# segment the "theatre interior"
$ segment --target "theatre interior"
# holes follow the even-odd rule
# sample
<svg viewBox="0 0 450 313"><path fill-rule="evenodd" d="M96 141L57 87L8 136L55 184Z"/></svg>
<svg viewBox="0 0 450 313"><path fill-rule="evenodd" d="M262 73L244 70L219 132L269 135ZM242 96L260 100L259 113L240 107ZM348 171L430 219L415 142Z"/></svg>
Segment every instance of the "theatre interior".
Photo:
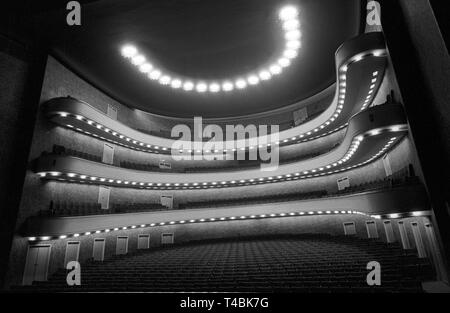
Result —
<svg viewBox="0 0 450 313"><path fill-rule="evenodd" d="M449 178L450 73L446 21L440 1L291 0L287 1L229 0L146 0L35 1L17 0L0 13L0 151L1 289L8 292L162 292L403 293L449 292L450 231Z"/></svg>

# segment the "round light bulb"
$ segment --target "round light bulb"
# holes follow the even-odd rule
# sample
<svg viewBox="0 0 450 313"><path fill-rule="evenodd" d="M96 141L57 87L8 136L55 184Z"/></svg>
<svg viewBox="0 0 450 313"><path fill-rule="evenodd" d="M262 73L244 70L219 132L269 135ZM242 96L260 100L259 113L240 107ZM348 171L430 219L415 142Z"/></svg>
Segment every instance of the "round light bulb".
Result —
<svg viewBox="0 0 450 313"><path fill-rule="evenodd" d="M298 15L298 12L296 8L292 6L286 6L282 8L279 13L279 17L280 19L285 21L293 19Z"/></svg>
<svg viewBox="0 0 450 313"><path fill-rule="evenodd" d="M207 85L205 83L201 82L197 84L196 87L197 92L205 92L207 89Z"/></svg>
<svg viewBox="0 0 450 313"><path fill-rule="evenodd" d="M122 55L123 56L127 58L131 58L135 56L137 53L137 49L133 46L131 45L127 45L123 47L121 51Z"/></svg>

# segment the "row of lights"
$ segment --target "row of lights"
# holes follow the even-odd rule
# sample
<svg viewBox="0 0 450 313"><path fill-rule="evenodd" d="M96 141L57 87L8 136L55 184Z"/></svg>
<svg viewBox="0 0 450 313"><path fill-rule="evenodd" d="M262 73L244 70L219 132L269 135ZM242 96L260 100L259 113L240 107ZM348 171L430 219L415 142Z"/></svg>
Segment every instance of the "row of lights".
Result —
<svg viewBox="0 0 450 313"><path fill-rule="evenodd" d="M71 124L63 124L67 127L90 136L138 151L154 153L164 153L169 154L171 150L169 148L152 145L139 141L133 139L110 129L99 123L97 123L81 115L64 112L59 112L58 116L65 118L71 117L75 118L79 121L84 122L97 129L122 140L126 141L128 144L113 140L82 129ZM288 138L284 140L271 143L263 144L256 146L244 147L240 148L241 151L250 150L257 148L263 148L283 145L297 140L297 143L305 142L325 136L329 135L346 127L349 124L347 123L335 129L328 132L309 139L299 140L305 137L305 135L309 135L313 133L313 131L301 135L297 137ZM239 151L236 147L231 149L203 151L203 153L219 154L228 153ZM179 150L178 153L186 153L190 154L194 152L201 153L201 150L191 150Z"/></svg>
<svg viewBox="0 0 450 313"><path fill-rule="evenodd" d="M161 147L154 145L147 144L140 141L135 140L129 137L110 129L107 127L99 123L97 123L81 115L76 114L72 114L65 112L59 112L58 115L63 118L67 118L72 117L81 122L84 122L89 125L105 133L113 136L128 143L126 144L116 140L112 140L104 137L105 136L98 135L74 126L70 124L64 124L69 128L85 134L91 136L122 146L139 151L157 153L163 152L170 153L169 149L165 147Z"/></svg>
<svg viewBox="0 0 450 313"><path fill-rule="evenodd" d="M332 211L328 210L326 211L317 211L281 213L261 214L234 216L211 218L206 218L182 220L136 225L130 225L112 228L108 228L94 231L90 231L82 233L76 233L57 236L28 237L28 241L38 241L36 240L45 241L55 239L59 239L74 238L85 235L85 236L103 233L108 233L112 231L118 231L152 227L189 224L199 223L216 222L232 221L245 220L251 220L273 218L279 218L303 216L326 215L351 214L355 214L368 216L366 213L349 210L334 210Z"/></svg>
<svg viewBox="0 0 450 313"><path fill-rule="evenodd" d="M369 88L368 94L366 98L362 107L361 106L361 111L365 110L368 106L374 96L374 90L376 86L377 81L379 72L378 71L374 71L372 75L371 84Z"/></svg>
<svg viewBox="0 0 450 313"><path fill-rule="evenodd" d="M383 219L398 219L410 217L418 217L425 216L429 215L429 212L425 211L413 211L415 212L397 213L382 214L374 215L370 215L371 218L378 219L378 220Z"/></svg>
<svg viewBox="0 0 450 313"><path fill-rule="evenodd" d="M114 228L109 228L81 233L75 233L56 236L38 236L28 237L28 241L44 241L62 239L73 238L104 233L108 233L114 231L133 230L133 229L153 227L190 224L198 223L219 222L229 221L250 220L273 218L280 218L306 216L331 215L358 215L367 216L376 219L399 219L409 217L418 217L427 215L427 213L422 211L409 212L405 213L395 213L379 215L371 215L363 212L351 210L328 210L324 211L307 211L284 213L261 214L247 215L226 217L208 218L172 221L146 224L116 227Z"/></svg>
<svg viewBox="0 0 450 313"><path fill-rule="evenodd" d="M78 182L98 184L98 183L109 184L145 189L161 190L184 189L198 189L221 188L233 186L240 186L273 183L311 178L334 174L356 168L366 164L374 160L384 153L398 138L393 136L380 151L369 159L364 162L351 166L339 169L334 169L345 164L352 158L360 146L361 142L368 136L376 136L386 131L395 132L402 131L402 127L396 126L389 129L377 129L355 137L349 149L342 159L328 165L301 172L287 174L283 175L237 180L217 182L174 183L160 183L129 181L121 179L115 179L70 173L52 172L41 172L37 174L42 178L53 179L57 179L62 181L67 180L71 182Z"/></svg>
<svg viewBox="0 0 450 313"><path fill-rule="evenodd" d="M135 46L131 45L126 45L122 47L121 52L122 56L130 61L132 65L136 66L140 72L146 75L150 80L157 81L164 86L169 86L174 89L179 89L187 92L194 91L200 93L211 92L209 93L227 92L244 89L249 86L254 86L259 84L260 82L267 81L282 73L283 69L289 67L294 59L298 56L298 50L301 46L300 37L301 39L300 25L297 8L292 6L287 6L280 9L279 16L284 32L285 48L281 56L277 58L276 62L262 69L258 72L243 76L233 80L214 81L202 80L183 79L176 77L172 77L163 71L155 67L152 63L148 62L145 56L139 52Z"/></svg>

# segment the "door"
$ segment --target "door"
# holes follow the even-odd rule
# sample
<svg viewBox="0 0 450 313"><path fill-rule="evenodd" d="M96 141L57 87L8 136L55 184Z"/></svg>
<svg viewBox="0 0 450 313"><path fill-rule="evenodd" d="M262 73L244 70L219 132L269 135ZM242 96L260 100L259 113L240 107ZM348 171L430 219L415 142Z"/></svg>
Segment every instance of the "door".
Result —
<svg viewBox="0 0 450 313"><path fill-rule="evenodd" d="M378 238L378 233L377 226L375 221L366 221L366 226L368 237L369 239Z"/></svg>
<svg viewBox="0 0 450 313"><path fill-rule="evenodd" d="M386 239L387 243L391 243L395 242L395 237L391 221L384 221L383 223L386 235Z"/></svg>
<svg viewBox="0 0 450 313"><path fill-rule="evenodd" d="M345 235L351 236L352 235L356 235L356 230L355 223L353 222L347 222L343 224L344 228L344 231Z"/></svg>
<svg viewBox="0 0 450 313"><path fill-rule="evenodd" d="M296 126L302 123L308 118L308 115L307 108L305 107L293 112L293 118L295 127Z"/></svg>
<svg viewBox="0 0 450 313"><path fill-rule="evenodd" d="M170 209L174 208L173 207L173 195L161 195L160 197L161 205L162 205Z"/></svg>
<svg viewBox="0 0 450 313"><path fill-rule="evenodd" d="M94 261L103 261L104 259L105 243L105 239L103 238L96 238L94 239L93 250L93 257Z"/></svg>
<svg viewBox="0 0 450 313"><path fill-rule="evenodd" d="M398 224L399 231L400 237L402 244L403 249L408 250L406 249L411 249L411 248L406 230L406 228L403 221L399 221Z"/></svg>
<svg viewBox="0 0 450 313"><path fill-rule="evenodd" d="M23 285L31 285L35 281L47 281L48 268L50 259L51 247L50 245L36 245L34 246L29 246L26 261L23 279Z"/></svg>
<svg viewBox="0 0 450 313"><path fill-rule="evenodd" d="M108 164L113 164L114 154L115 148L113 145L106 143L104 143L104 147L103 151L102 162Z"/></svg>
<svg viewBox="0 0 450 313"><path fill-rule="evenodd" d="M119 236L117 237L116 250L116 255L118 255L127 254L128 244L128 237L126 236Z"/></svg>
<svg viewBox="0 0 450 313"><path fill-rule="evenodd" d="M437 279L440 280L446 279L447 273L446 275L446 270L436 237L434 231L433 227L431 223L427 223L425 224L426 236L428 241L429 249L430 254L433 260L433 263L435 267L437 275Z"/></svg>
<svg viewBox="0 0 450 313"><path fill-rule="evenodd" d="M348 177L344 177L342 178L337 180L338 190L340 191L344 190L349 187L350 187L349 177L348 179Z"/></svg>
<svg viewBox="0 0 450 313"><path fill-rule="evenodd" d="M105 186L99 186L99 192L98 203L102 204L101 205L101 209L109 209L110 192L110 188Z"/></svg>
<svg viewBox="0 0 450 313"><path fill-rule="evenodd" d="M78 261L79 256L80 242L78 241L68 241L66 247L66 251L64 264L64 268L66 268L67 264L72 261Z"/></svg>
<svg viewBox="0 0 450 313"><path fill-rule="evenodd" d="M388 154L385 154L383 157L383 163L386 175L386 177L388 177L392 175L392 171L390 161Z"/></svg>
<svg viewBox="0 0 450 313"><path fill-rule="evenodd" d="M428 256L427 255L420 230L420 228L418 222L411 222L411 225L413 233L415 243L419 259L420 258L425 258Z"/></svg>
<svg viewBox="0 0 450 313"><path fill-rule="evenodd" d="M148 249L149 247L149 245L150 235L143 234L138 236L138 249Z"/></svg>
<svg viewBox="0 0 450 313"><path fill-rule="evenodd" d="M174 242L174 234L172 233L163 233L161 237L161 244L165 245L166 244L173 244Z"/></svg>
<svg viewBox="0 0 450 313"><path fill-rule="evenodd" d="M108 104L107 111L107 116L111 118L112 119L117 120L118 111L117 107L116 107L112 105Z"/></svg>

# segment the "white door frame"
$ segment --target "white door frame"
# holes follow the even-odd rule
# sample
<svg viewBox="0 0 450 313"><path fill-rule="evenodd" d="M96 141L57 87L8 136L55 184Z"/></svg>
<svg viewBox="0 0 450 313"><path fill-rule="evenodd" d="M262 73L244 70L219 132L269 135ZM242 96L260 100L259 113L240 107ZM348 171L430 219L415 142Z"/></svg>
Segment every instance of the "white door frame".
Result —
<svg viewBox="0 0 450 313"><path fill-rule="evenodd" d="M29 259L29 255L30 249L35 248L49 248L48 251L47 263L45 266L45 275L46 279L44 280L47 280L48 274L48 270L50 262L50 260L52 245L48 244L37 244L35 245L28 245L27 252L26 261L24 270L23 275L22 285L26 285L27 282L25 280L26 276L24 275L26 274L25 272L28 267ZM33 275L33 279L30 284L30 285L34 282L35 272Z"/></svg>
<svg viewBox="0 0 450 313"><path fill-rule="evenodd" d="M117 236L116 241L116 255L119 255L118 250L119 246L118 244L120 239L126 239L125 249L125 253L123 253L123 254L127 254L128 252L128 245L129 237L127 236ZM122 253L120 253L121 254L122 256Z"/></svg>
<svg viewBox="0 0 450 313"><path fill-rule="evenodd" d="M106 243L106 239L104 238L94 238L93 248L92 257L95 261L103 261L104 259L105 249ZM94 259L95 253L95 242L102 242L102 256L101 260L96 260Z"/></svg>
<svg viewBox="0 0 450 313"><path fill-rule="evenodd" d="M346 236L350 236L357 235L356 226L355 222L345 222L343 223L344 233ZM352 230L354 230L354 233L351 233L348 231L346 226L353 226Z"/></svg>
<svg viewBox="0 0 450 313"><path fill-rule="evenodd" d="M367 234L369 239L374 239L379 238L379 237L376 220L369 220L365 222L366 226ZM370 227L372 227L369 225L373 225L374 229L373 227L374 236L372 236Z"/></svg>
<svg viewBox="0 0 450 313"><path fill-rule="evenodd" d="M65 256L64 263L64 268L66 268L68 262L67 258L68 258L67 252L68 254L68 248L70 244L76 244L77 246L76 260L70 260L73 261L78 261L79 257L80 247L80 241L67 241L66 246Z"/></svg>
<svg viewBox="0 0 450 313"><path fill-rule="evenodd" d="M163 238L168 235L170 235L172 239L170 244L173 244L174 242L174 233L162 233L161 236L161 244L168 244L163 242Z"/></svg>
<svg viewBox="0 0 450 313"><path fill-rule="evenodd" d="M395 235L393 229L392 224L390 220L385 220L387 221L383 221L384 229L385 230L386 238L387 243L392 243L396 241L395 239Z"/></svg>
<svg viewBox="0 0 450 313"><path fill-rule="evenodd" d="M149 249L150 245L150 234L139 234L138 237L138 244L137 249ZM147 238L145 247L141 247L139 246L140 240L140 238Z"/></svg>
<svg viewBox="0 0 450 313"><path fill-rule="evenodd" d="M101 185L99 187L98 200L98 204L99 202L102 206L101 209L102 209L106 210L110 208L110 197L111 189L109 186L105 186ZM105 197L107 194L106 208L104 208L101 200L101 196L102 196L104 192Z"/></svg>
<svg viewBox="0 0 450 313"><path fill-rule="evenodd" d="M112 164L114 163L115 147L115 146L109 143L104 143L103 145L102 162L108 164ZM106 159L109 157L108 153L111 153L111 158L110 162Z"/></svg>
<svg viewBox="0 0 450 313"><path fill-rule="evenodd" d="M425 247L422 237L420 227L420 225L418 221L412 221L411 223L411 227L413 232L413 236L415 241L416 248L419 258L425 258L427 257L427 253Z"/></svg>

